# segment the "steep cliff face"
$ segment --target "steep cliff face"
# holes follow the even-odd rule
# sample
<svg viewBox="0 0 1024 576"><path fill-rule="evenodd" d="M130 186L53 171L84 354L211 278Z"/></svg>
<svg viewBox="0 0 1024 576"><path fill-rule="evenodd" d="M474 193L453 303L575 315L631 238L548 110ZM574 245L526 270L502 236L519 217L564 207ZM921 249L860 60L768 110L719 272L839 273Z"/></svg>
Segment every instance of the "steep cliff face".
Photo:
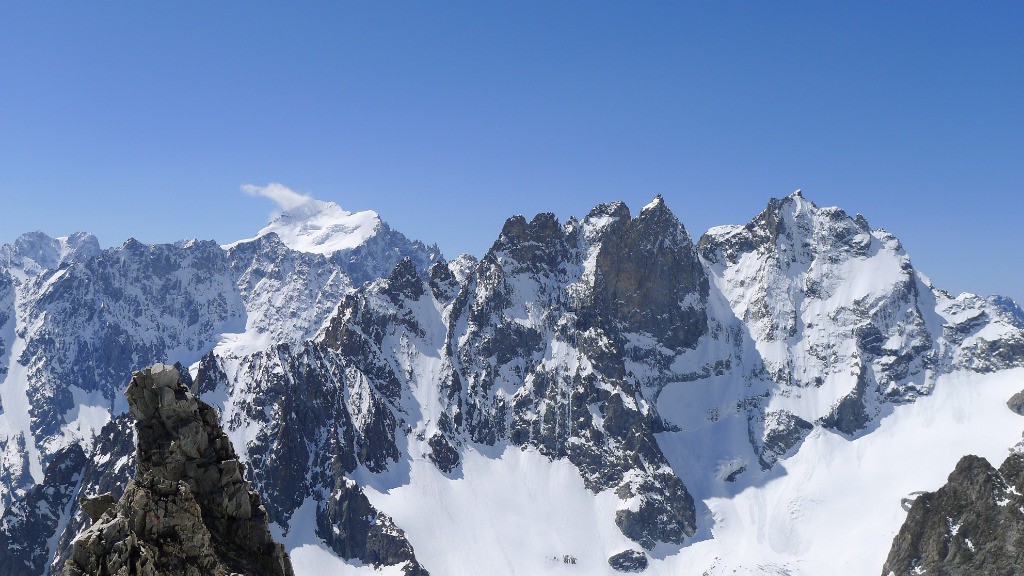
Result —
<svg viewBox="0 0 1024 576"><path fill-rule="evenodd" d="M935 574L952 576L985 575L1016 575L1024 573L1024 452L1015 451L996 469L986 459L975 456L964 456L950 475L946 484L937 491L920 495L913 501L905 522L893 542L891 550L882 571L882 576L899 576L921 574Z"/></svg>
<svg viewBox="0 0 1024 576"><path fill-rule="evenodd" d="M268 529L266 512L258 492L251 491L245 477L245 465L239 461L228 438L221 430L215 411L179 382L179 373L174 367L158 364L134 375L126 392L131 414L135 418L138 448L136 453L137 473L116 504L111 495L100 495L83 501L83 508L95 522L72 541L70 554L63 571L64 576L117 574L134 575L258 575L293 576L292 566L282 545L274 542Z"/></svg>

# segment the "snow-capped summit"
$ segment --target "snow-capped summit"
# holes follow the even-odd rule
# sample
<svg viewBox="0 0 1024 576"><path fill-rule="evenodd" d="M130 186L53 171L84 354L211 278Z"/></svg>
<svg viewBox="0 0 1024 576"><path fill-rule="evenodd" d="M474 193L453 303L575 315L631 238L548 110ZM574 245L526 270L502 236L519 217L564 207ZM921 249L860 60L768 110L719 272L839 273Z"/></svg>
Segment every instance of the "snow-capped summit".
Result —
<svg viewBox="0 0 1024 576"><path fill-rule="evenodd" d="M253 238L238 241L223 247L228 248L257 239L271 233L277 234L285 245L297 251L329 255L338 251L354 249L378 233L383 224L378 214L374 211L349 212L332 202L321 201L311 198L308 201L285 211L277 216Z"/></svg>
<svg viewBox="0 0 1024 576"><path fill-rule="evenodd" d="M73 260L91 257L99 254L100 248L97 238L92 234L81 232L62 237L51 237L40 231L21 234L12 244L0 246L0 267L20 269L32 275L46 269L54 269L65 263Z"/></svg>
<svg viewBox="0 0 1024 576"><path fill-rule="evenodd" d="M641 212L645 212L652 209L657 208L665 208L665 204L662 195L658 194L655 198L641 209Z"/></svg>

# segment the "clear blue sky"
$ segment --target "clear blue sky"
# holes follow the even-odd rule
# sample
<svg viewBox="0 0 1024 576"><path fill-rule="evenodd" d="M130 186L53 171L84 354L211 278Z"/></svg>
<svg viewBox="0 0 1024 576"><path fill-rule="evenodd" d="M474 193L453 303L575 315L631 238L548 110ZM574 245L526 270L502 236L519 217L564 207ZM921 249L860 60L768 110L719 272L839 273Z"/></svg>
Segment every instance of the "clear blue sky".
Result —
<svg viewBox="0 0 1024 576"><path fill-rule="evenodd" d="M225 242L253 235L274 207L268 200L243 195L240 185L276 182L354 210L373 209L408 236L437 242L448 255L485 252L508 215L551 211L562 217L585 214L595 203L622 198L636 210L660 192L696 237L712 225L746 222L769 200L799 188L819 205L837 205L899 235L919 268L948 290L1008 294L1024 302L1024 225L1024 2L446 2L375 3L137 2L2 2L0 6L0 244L35 228L56 235L92 230L106 247L132 236L150 243L197 236Z"/></svg>

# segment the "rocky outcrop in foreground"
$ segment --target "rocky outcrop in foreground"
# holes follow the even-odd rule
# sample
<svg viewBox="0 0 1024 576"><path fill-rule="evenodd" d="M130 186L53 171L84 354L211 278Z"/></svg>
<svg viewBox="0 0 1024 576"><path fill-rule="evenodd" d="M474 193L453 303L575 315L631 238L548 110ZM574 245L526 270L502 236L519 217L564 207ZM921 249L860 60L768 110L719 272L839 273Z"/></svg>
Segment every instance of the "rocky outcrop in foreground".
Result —
<svg viewBox="0 0 1024 576"><path fill-rule="evenodd" d="M103 575L188 576L254 575L293 576L292 565L282 545L273 541L268 529L266 511L258 493L249 490L244 471L227 436L223 432L214 409L198 399L179 380L179 371L171 366L159 364L135 374L126 392L132 416L136 419L137 445L137 473L116 504L108 494L82 500L82 507L95 522L75 539L63 572L65 576Z"/></svg>
<svg viewBox="0 0 1024 576"><path fill-rule="evenodd" d="M930 574L948 576L987 575L1012 576L1024 574L1024 455L1018 446L997 470L984 458L971 455L962 458L944 486L934 493L924 493L915 500L901 529L896 537L882 572L883 576L900 576L916 574Z"/></svg>

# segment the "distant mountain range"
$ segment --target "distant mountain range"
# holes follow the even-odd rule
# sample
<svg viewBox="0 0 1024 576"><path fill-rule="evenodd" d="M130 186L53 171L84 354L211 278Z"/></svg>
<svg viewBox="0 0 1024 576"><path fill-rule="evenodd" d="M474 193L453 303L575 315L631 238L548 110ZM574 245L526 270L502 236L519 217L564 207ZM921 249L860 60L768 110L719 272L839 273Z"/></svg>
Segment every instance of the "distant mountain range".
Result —
<svg viewBox="0 0 1024 576"><path fill-rule="evenodd" d="M1024 420L1005 403L1024 387L1024 312L1009 298L946 294L915 268L895 236L837 208L819 208L798 192L771 202L747 224L711 228L696 243L660 196L635 213L622 203L600 204L583 218L560 222L551 214L509 218L486 255L445 260L436 247L410 240L371 212L352 213L313 199L282 214L252 238L223 246L199 240L103 249L89 233L57 238L31 232L0 248L0 576L59 574L72 538L91 522L78 498L109 491L118 497L135 470L135 445L123 390L134 371L157 362L177 362L199 396L214 408L266 507L272 535L288 548L296 574L594 574L642 571L646 574L881 574L944 566L961 533L922 511L910 494L938 490L955 467L960 480L985 466L956 463L968 453L1000 461L1020 438ZM1024 527L1011 510L988 536L973 535L975 547ZM1004 497L1019 471L1009 464L1000 480Z"/></svg>

